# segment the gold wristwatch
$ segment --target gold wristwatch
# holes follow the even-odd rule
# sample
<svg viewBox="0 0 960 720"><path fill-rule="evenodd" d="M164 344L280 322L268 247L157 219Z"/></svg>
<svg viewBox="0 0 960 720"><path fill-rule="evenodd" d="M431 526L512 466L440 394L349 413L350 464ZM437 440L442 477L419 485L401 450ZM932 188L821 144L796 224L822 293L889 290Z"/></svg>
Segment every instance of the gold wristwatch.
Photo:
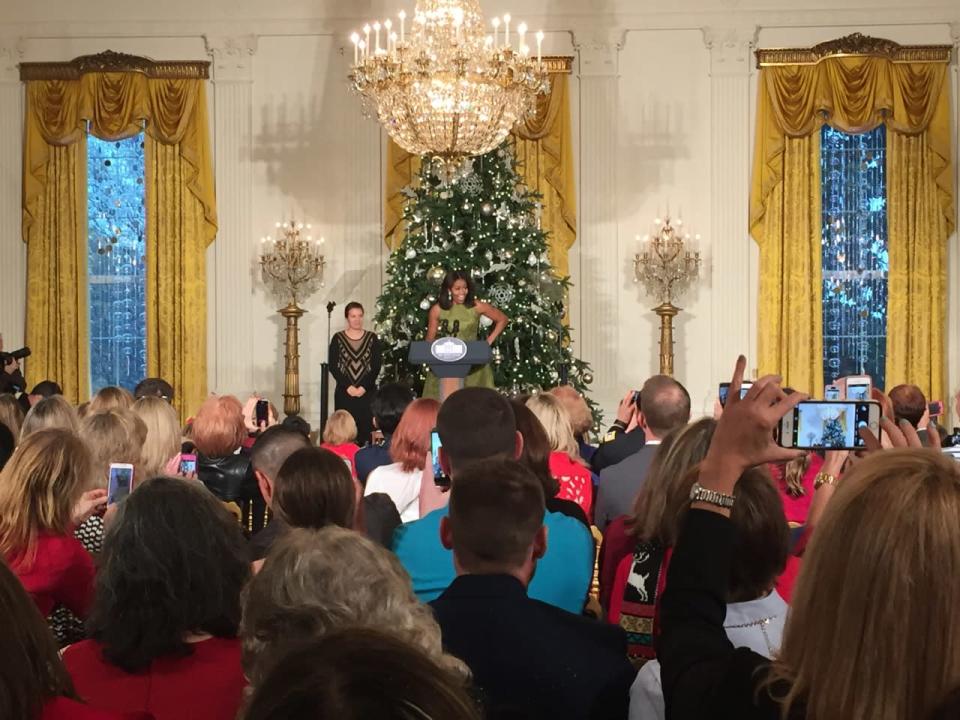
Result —
<svg viewBox="0 0 960 720"><path fill-rule="evenodd" d="M824 485L835 485L837 481L837 477L824 472L820 472L815 476L814 485L814 491L819 490Z"/></svg>

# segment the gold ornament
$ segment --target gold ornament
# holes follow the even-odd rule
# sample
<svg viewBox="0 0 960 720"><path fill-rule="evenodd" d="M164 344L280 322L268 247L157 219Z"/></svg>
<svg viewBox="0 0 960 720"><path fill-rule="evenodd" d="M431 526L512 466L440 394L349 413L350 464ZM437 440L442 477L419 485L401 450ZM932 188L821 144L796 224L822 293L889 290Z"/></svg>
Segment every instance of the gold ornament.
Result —
<svg viewBox="0 0 960 720"><path fill-rule="evenodd" d="M440 266L434 266L429 269L427 273L427 279L435 285L441 285L445 277L445 271Z"/></svg>

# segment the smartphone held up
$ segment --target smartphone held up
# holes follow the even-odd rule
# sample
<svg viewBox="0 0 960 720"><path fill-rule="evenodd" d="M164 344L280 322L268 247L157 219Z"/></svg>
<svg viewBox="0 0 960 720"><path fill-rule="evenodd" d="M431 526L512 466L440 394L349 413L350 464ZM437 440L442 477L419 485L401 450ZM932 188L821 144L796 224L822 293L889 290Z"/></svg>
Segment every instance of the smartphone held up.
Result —
<svg viewBox="0 0 960 720"><path fill-rule="evenodd" d="M718 395L721 406L725 407L726 406L729 394L730 382L724 382L719 384L719 390ZM753 381L747 380L743 380L741 384L740 399L743 399L747 394L753 385Z"/></svg>
<svg viewBox="0 0 960 720"><path fill-rule="evenodd" d="M440 461L439 452L442 445L438 431L434 429L431 434L431 460L434 478L434 483L439 487L450 487L451 482L449 477L444 472Z"/></svg>
<svg viewBox="0 0 960 720"><path fill-rule="evenodd" d="M878 403L870 401L841 400L837 401L807 401L799 403L795 408L781 419L779 431L779 444L785 448L816 450L864 450L865 444L859 433L862 428L869 428L874 434L878 434L881 415L881 409Z"/></svg>
<svg viewBox="0 0 960 720"><path fill-rule="evenodd" d="M134 485L134 468L132 464L118 463L111 463L109 468L107 505L115 504L123 500L133 491Z"/></svg>

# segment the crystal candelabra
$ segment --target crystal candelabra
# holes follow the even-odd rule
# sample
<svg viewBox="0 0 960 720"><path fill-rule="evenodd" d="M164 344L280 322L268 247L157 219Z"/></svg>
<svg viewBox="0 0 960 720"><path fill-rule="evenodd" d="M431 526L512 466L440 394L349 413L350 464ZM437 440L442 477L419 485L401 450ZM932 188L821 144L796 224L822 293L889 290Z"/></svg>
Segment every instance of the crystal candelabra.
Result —
<svg viewBox="0 0 960 720"><path fill-rule="evenodd" d="M323 285L323 276L326 263L323 253L323 237L316 241L310 236L302 237L303 229L310 230L311 226L292 221L275 225L281 235L275 239L271 236L262 238L259 260L265 285L287 305L277 312L286 319L285 356L284 410L286 416L300 414L299 369L299 319L307 312L298 305Z"/></svg>
<svg viewBox="0 0 960 720"><path fill-rule="evenodd" d="M527 26L523 23L511 27L511 15L493 19L490 35L485 32L479 0L418 0L409 30L405 11L398 12L396 25L391 19L369 25L351 36L355 52L350 80L368 115L375 115L398 145L414 155L440 157L451 169L463 164L464 158L486 153L500 146L516 123L536 113L536 97L549 91L549 81L542 59L543 32L536 33L536 55L528 44Z"/></svg>
<svg viewBox="0 0 960 720"><path fill-rule="evenodd" d="M698 251L692 252L686 248L692 236L682 231L683 221L678 218L675 227L668 216L664 221L658 218L653 222L657 229L654 236L636 237L644 244L634 257L634 282L643 283L648 293L658 298L660 304L652 310L660 317L660 374L672 376L674 360L673 319L681 310L673 304L699 275L701 257ZM700 241L700 235L695 235L693 239Z"/></svg>

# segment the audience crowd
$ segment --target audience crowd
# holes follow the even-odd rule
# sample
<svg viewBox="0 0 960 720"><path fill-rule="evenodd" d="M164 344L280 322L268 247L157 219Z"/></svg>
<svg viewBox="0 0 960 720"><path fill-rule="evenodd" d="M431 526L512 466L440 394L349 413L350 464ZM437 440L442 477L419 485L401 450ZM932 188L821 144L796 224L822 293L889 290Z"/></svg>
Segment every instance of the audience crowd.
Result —
<svg viewBox="0 0 960 720"><path fill-rule="evenodd" d="M33 720L287 720L383 718L447 720L737 718L808 720L930 720L960 717L960 636L951 629L960 598L960 469L940 447L942 434L920 389L907 384L873 395L884 413L878 430L860 429L864 451L796 451L779 446L775 438L780 419L808 396L761 377L741 396L745 360L737 360L726 404L711 418L692 419L689 393L677 380L657 375L625 395L610 430L592 445L592 417L585 399L568 385L512 399L485 388L462 388L442 402L418 398L403 384L383 384L370 401L374 440L360 447L355 417L338 409L317 434L298 416L265 421L255 409L262 398L211 395L182 426L173 387L161 378L146 378L133 391L109 386L74 408L52 380L0 397L0 605L5 642L0 658L0 717ZM122 487L118 467L130 469L130 488Z"/></svg>

